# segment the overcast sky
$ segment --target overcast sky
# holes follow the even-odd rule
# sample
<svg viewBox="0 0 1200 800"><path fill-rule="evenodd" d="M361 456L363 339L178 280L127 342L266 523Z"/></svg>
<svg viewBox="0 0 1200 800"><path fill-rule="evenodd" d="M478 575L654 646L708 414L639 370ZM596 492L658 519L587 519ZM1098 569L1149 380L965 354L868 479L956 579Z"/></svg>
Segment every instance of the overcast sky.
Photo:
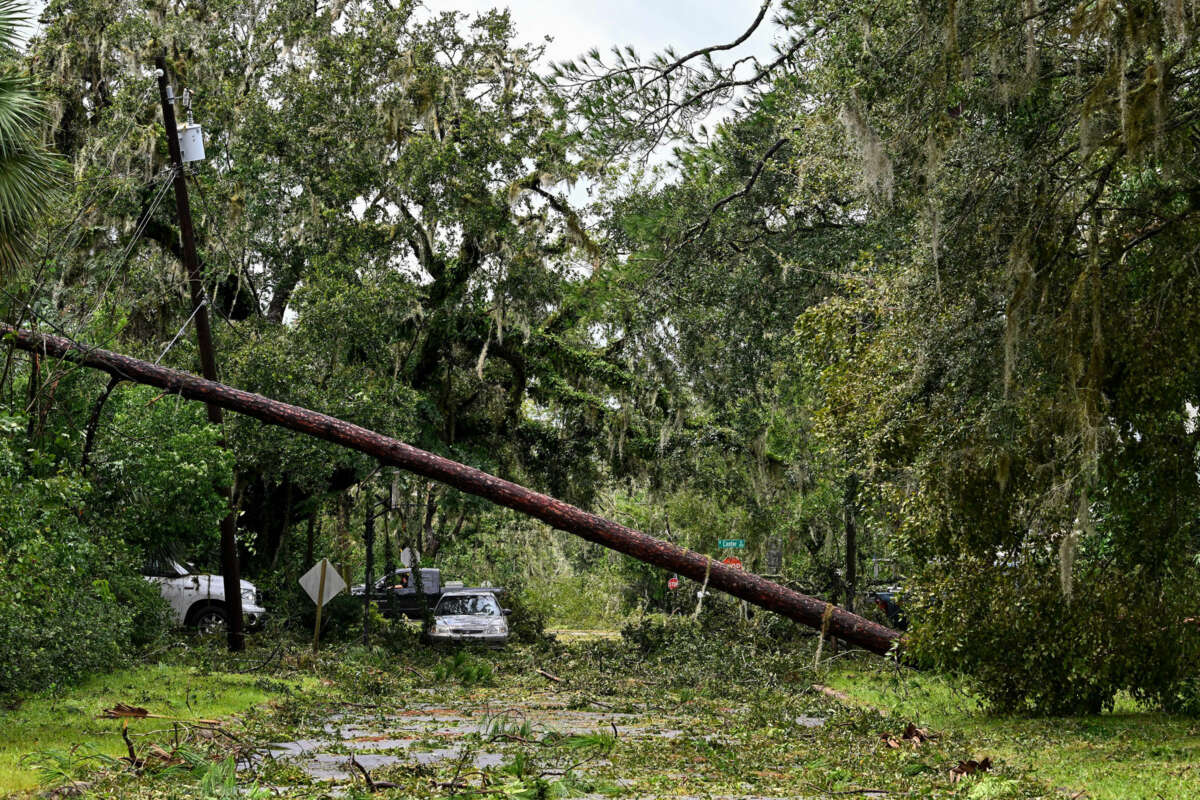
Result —
<svg viewBox="0 0 1200 800"><path fill-rule="evenodd" d="M613 45L632 45L641 54L649 54L672 44L682 53L701 46L732 41L745 30L757 14L761 0L690 0L684 4L675 0L498 0L424 0L425 7L433 11L453 9L475 14L495 7L509 7L517 26L520 41L536 42L548 35L554 38L546 53L554 62L570 59L595 46L606 52ZM739 48L739 54L768 55L773 32L771 24L764 24L752 39ZM35 21L46 0L31 0L29 6Z"/></svg>
<svg viewBox="0 0 1200 800"><path fill-rule="evenodd" d="M614 45L633 45L639 54L648 55L671 44L681 53L703 46L731 41L741 34L756 16L762 0L690 0L684 4L676 0L507 0L425 0L431 10L454 9L474 13L496 7L509 7L518 30L518 39L533 42L547 35L555 38L546 53L554 62L570 59L595 46L606 52ZM739 55L769 53L773 27L765 21L754 37L738 49Z"/></svg>

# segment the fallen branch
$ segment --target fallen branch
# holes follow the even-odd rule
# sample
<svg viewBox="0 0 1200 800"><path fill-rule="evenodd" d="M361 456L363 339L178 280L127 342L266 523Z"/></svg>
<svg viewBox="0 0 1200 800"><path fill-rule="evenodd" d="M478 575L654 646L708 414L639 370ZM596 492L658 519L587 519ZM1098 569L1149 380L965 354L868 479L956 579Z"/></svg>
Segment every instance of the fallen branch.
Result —
<svg viewBox="0 0 1200 800"><path fill-rule="evenodd" d="M560 677L556 676L541 668L537 668L536 672L542 676L556 683L560 683L564 681L564 679Z"/></svg>
<svg viewBox="0 0 1200 800"><path fill-rule="evenodd" d="M599 701L586 696L583 696L582 700L589 705L593 705L611 710L615 710L615 706L610 704Z"/></svg>
<svg viewBox="0 0 1200 800"><path fill-rule="evenodd" d="M360 763L356 759L354 755L350 756L350 764L358 769L362 774L369 790L372 793L385 789L398 788L399 785L388 781L377 781L372 778L369 771Z"/></svg>
<svg viewBox="0 0 1200 800"><path fill-rule="evenodd" d="M98 718L115 719L159 719L189 723L196 725L215 726L220 726L219 720L197 719L190 720L185 718L150 713L145 708L137 707L122 703L118 704L102 711Z"/></svg>
<svg viewBox="0 0 1200 800"><path fill-rule="evenodd" d="M123 720L121 728L121 734L127 748L128 754L128 761L136 770L140 765L140 761L137 756L133 745L128 734L128 724L127 720Z"/></svg>
<svg viewBox="0 0 1200 800"><path fill-rule="evenodd" d="M991 770L992 764L990 757L986 757L979 761L973 759L965 761L961 761L953 768L949 771L950 783L957 783L965 777L976 774L980 772L986 772Z"/></svg>
<svg viewBox="0 0 1200 800"><path fill-rule="evenodd" d="M283 647L283 642L280 642L276 647L273 652L264 659L253 666L237 671L241 674L248 674L263 669L273 662L281 654Z"/></svg>

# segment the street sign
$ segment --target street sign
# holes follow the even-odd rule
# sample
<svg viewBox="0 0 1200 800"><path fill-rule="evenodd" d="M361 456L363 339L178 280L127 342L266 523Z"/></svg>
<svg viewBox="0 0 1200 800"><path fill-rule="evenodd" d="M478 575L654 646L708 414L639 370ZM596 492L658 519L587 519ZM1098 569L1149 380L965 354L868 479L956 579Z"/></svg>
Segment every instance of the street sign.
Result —
<svg viewBox="0 0 1200 800"><path fill-rule="evenodd" d="M724 549L745 549L745 539L719 539L719 548Z"/></svg>
<svg viewBox="0 0 1200 800"><path fill-rule="evenodd" d="M741 568L742 566L742 561L738 557L734 556L728 556L722 560L722 563L731 566Z"/></svg>
<svg viewBox="0 0 1200 800"><path fill-rule="evenodd" d="M318 649L323 607L327 602L346 588L346 583L338 573L335 567L327 558L324 558L300 578L299 582L306 592L317 606L314 628L313 647L314 655Z"/></svg>
<svg viewBox="0 0 1200 800"><path fill-rule="evenodd" d="M317 606L322 606L346 588L346 584L332 563L327 559L322 559L300 578L299 582L313 601Z"/></svg>
<svg viewBox="0 0 1200 800"><path fill-rule="evenodd" d="M668 589L673 590L677 589L681 583L677 577L671 577L667 583Z"/></svg>

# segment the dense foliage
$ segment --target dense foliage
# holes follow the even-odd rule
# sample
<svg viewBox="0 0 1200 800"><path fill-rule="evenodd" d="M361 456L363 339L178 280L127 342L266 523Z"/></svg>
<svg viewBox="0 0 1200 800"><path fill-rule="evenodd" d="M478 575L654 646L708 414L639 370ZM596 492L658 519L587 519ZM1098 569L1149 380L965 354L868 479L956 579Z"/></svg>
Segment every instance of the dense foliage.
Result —
<svg viewBox="0 0 1200 800"><path fill-rule="evenodd" d="M1200 668L1199 632L1186 620L1200 603L1195 560L1200 541L1195 409L1197 159L1195 10L1187 4L1166 10L1156 4L850 3L837 8L794 1L783 12L793 31L779 59L746 82L710 63L591 56L559 70L559 85L594 114L598 142L686 132L688 111L737 85L750 85L735 117L712 136L677 153L680 178L648 202L616 209L633 262L651 264L652 317L669 319L679 333L670 345L700 403L750 447L738 466L695 468L689 480L731 496L730 477L749 473L741 507L751 509L776 496L771 523L786 521L794 547L844 523L847 547L857 518L903 560L917 627L913 651L928 663L975 675L980 690L1001 706L1059 711L1106 706L1121 688L1171 706ZM612 121L618 101L647 125L635 130ZM852 556L840 576L853 584Z"/></svg>
<svg viewBox="0 0 1200 800"><path fill-rule="evenodd" d="M136 575L136 556L112 530L90 526L81 521L81 510L90 499L88 485L68 475L31 473L8 440L0 448L0 585L5 589L0 596L0 697L6 698L23 691L49 688L76 680L82 675L109 671L123 664L165 629L165 604L156 590ZM0 431L20 443L23 419L0 415Z"/></svg>
<svg viewBox="0 0 1200 800"><path fill-rule="evenodd" d="M54 330L188 370L196 363L151 64L160 51L206 129L208 158L188 175L224 381L354 421L535 487L714 556L717 537L746 539L746 565L860 610L871 581L903 582L914 660L966 676L999 708L1062 712L1109 707L1120 690L1161 708L1195 710L1200 658L1200 501L1197 374L1200 61L1195 4L998 2L768 2L751 27L776 26L777 54L742 60L737 46L642 57L628 49L549 66L501 11L466 17L405 2L117 2L52 0L25 61L50 110L44 127L74 176L54 203L36 181L0 193L24 199L10 227L31 243L8 266L0 319ZM7 555L45 559L61 582L81 557L96 565L80 603L135 590L129 559L159 547L211 560L225 501L212 487L232 484L246 571L276 599L280 619L301 621L295 577L321 554L361 570L369 520L374 574L395 566L403 549L459 578L509 585L533 636L548 615L593 622L641 609L690 613L696 586L670 592L658 571L563 539L449 490L240 417L213 431L194 407L8 351L1 379L14 508L39 508L59 523L2 530ZM87 670L141 626L124 610ZM13 151L37 154L38 114L22 112ZM74 625L64 607L47 612L55 625Z"/></svg>

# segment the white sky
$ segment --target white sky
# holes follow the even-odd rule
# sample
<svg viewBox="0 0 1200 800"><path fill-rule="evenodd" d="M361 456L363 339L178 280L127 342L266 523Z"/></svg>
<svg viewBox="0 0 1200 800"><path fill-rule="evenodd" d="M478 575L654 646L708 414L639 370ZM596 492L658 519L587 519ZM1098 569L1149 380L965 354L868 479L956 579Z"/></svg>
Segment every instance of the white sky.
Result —
<svg viewBox="0 0 1200 800"><path fill-rule="evenodd" d="M606 52L614 45L632 45L640 55L648 55L672 44L681 53L703 46L731 41L744 31L757 14L761 0L652 0L473 0L423 0L431 11L457 10L473 14L496 7L509 7L517 27L519 41L538 42L548 35L555 39L547 48L547 57L555 61L569 60L595 46ZM738 49L738 55L757 54L760 58L769 55L773 27L769 15L755 35ZM46 0L30 0L28 4L34 21L40 13Z"/></svg>
<svg viewBox="0 0 1200 800"><path fill-rule="evenodd" d="M547 35L554 37L546 56L555 61L570 59L595 46L605 53L614 45L631 45L644 57L671 44L681 53L703 46L731 42L746 29L757 14L762 0L692 0L682 3L677 0L506 0L424 0L430 10L458 10L473 14L496 7L508 7L515 22L519 41L537 42ZM736 51L738 55L757 54L761 58L769 54L773 28L768 17L754 36Z"/></svg>

